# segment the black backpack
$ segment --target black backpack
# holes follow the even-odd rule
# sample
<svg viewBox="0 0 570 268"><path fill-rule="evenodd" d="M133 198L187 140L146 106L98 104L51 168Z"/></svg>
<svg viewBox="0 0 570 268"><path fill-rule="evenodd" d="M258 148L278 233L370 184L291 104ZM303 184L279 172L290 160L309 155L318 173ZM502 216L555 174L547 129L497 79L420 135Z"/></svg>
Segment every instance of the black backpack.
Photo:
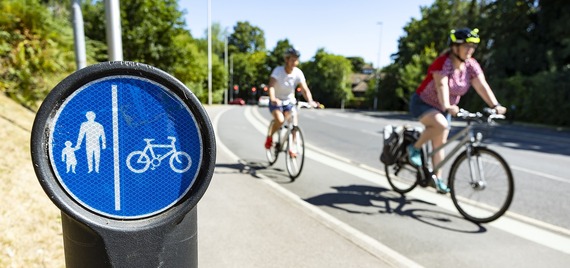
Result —
<svg viewBox="0 0 570 268"><path fill-rule="evenodd" d="M383 143L383 148L380 157L380 161L386 165L391 165L395 163L398 158L403 154L401 145L403 141L403 127L399 126L388 125L384 127L383 138L384 136Z"/></svg>
<svg viewBox="0 0 570 268"><path fill-rule="evenodd" d="M399 126L387 125L384 129L384 146L382 152L380 156L380 161L386 165L391 165L395 163L398 159L406 154L406 147L411 144L415 143L419 137L423 129L417 127L407 126Z"/></svg>

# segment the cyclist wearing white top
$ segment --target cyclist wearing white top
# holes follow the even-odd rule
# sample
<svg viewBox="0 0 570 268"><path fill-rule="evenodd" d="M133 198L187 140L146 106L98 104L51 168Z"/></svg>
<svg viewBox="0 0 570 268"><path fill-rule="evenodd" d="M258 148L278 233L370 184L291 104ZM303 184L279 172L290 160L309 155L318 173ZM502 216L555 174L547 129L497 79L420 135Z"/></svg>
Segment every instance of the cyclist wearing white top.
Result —
<svg viewBox="0 0 570 268"><path fill-rule="evenodd" d="M270 148L272 143L272 136L281 126L284 122L285 118L296 112L295 107L296 102L295 93L296 87L299 86L304 97L308 101L311 106L315 107L316 105L312 98L312 95L307 85L303 72L298 68L300 53L292 47L286 50L284 55L285 65L277 67L272 71L269 83L269 94L270 100L269 109L274 119L275 123L266 139L265 146L266 150ZM297 125L297 118L295 117L294 125Z"/></svg>

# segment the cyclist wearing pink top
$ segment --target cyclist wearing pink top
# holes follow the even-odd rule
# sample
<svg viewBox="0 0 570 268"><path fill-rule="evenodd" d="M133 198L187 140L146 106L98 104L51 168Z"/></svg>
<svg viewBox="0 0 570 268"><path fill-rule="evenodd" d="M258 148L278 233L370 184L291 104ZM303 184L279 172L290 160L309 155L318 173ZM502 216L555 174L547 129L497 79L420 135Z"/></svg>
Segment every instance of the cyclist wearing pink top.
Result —
<svg viewBox="0 0 570 268"><path fill-rule="evenodd" d="M410 111L413 116L418 118L425 128L418 140L407 148L409 159L412 164L418 166L422 165L420 149L425 142L431 141L433 148L437 148L447 141L451 116L455 116L459 111L458 105L461 96L467 93L471 85L485 102L500 114L506 113L506 108L500 105L486 80L483 72L478 62L472 56L479 42L478 29L463 28L465 29L452 30L449 37L450 47L436 59L428 69L427 75L411 98L410 103ZM450 190L441 179L441 169L434 182L439 193L446 193ZM432 156L433 165L437 165L444 158L445 154L444 150L440 150Z"/></svg>

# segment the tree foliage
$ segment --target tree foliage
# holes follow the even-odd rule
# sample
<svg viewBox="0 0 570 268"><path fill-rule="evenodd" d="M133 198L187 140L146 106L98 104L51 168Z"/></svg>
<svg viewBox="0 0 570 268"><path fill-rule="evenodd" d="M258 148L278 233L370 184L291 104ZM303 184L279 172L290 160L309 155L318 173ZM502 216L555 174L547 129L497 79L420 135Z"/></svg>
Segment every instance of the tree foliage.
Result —
<svg viewBox="0 0 570 268"><path fill-rule="evenodd" d="M288 39L283 39L285 40L279 40L272 51L270 51L268 56L267 61L268 68L272 70L273 69L278 66L282 65L284 62L284 54L287 49L293 46Z"/></svg>
<svg viewBox="0 0 570 268"><path fill-rule="evenodd" d="M372 79L365 95L367 104L377 97L379 106L382 110L407 110L408 99L424 77L428 66L448 45L448 34L451 29L464 27L479 28L482 40L474 56L481 63L488 81L501 102L513 110L517 120L570 126L566 115L570 112L570 82L567 78L570 70L570 36L566 35L570 16L570 0L435 0L432 5L421 7L421 18L411 20L404 28L404 34L399 40L397 53L392 55L393 63L383 68L380 80ZM0 91L32 109L55 84L75 69L70 11L71 0L5 0L0 2L0 79ZM178 0L123 0L120 4L124 59L146 63L169 72L186 84L204 102L207 98L208 73L207 38L195 39L186 28L182 12L178 7ZM279 40L271 50L266 48L264 30L246 21L236 22L230 34L217 23L212 26L212 79L214 102L220 102L230 79L241 88L237 96L248 99L256 99L263 91L252 92L251 87L260 87L268 82L271 70L282 63L284 50L293 45L288 39ZM346 58L328 53L321 48L309 62L300 63L315 98L329 107L338 107L343 100L351 100L350 73L360 71L365 63L360 57ZM107 60L105 14L103 0L82 1L89 64ZM481 108L482 102L472 91L463 98L460 105L473 110ZM233 76L229 78L224 58L226 36L228 41L228 49L233 65Z"/></svg>
<svg viewBox="0 0 570 268"><path fill-rule="evenodd" d="M207 46L202 42L193 38L188 30L186 30L182 12L178 8L177 0L126 0L120 2L123 51L123 60L136 61L151 65L172 74L188 86L197 96L202 101L207 100L208 96L207 87ZM100 0L92 2L87 2L83 5L86 35L91 39L106 44L106 37L104 1ZM223 42L216 34L215 43L217 49L212 61L212 85L214 96L213 102L220 102L222 98L222 93L227 87L227 72L220 57L224 52L219 50L219 43ZM102 55L97 59L101 61L106 60L106 56ZM218 26L218 33L222 30Z"/></svg>
<svg viewBox="0 0 570 268"><path fill-rule="evenodd" d="M366 64L363 58L361 57L348 57L347 59L351 62L352 70L353 73L360 73L362 72L364 67Z"/></svg>
<svg viewBox="0 0 570 268"><path fill-rule="evenodd" d="M430 6L421 8L422 19L413 19L404 27L405 35L399 39L399 52L393 56L394 63L383 69L384 77L380 84L379 96L382 109L407 110L407 101L422 80L429 65L439 53L448 47L447 41L449 30L464 27L479 28L482 40L474 56L481 63L488 81L500 101L511 109L511 115L517 119L532 122L569 125L568 120L564 115L570 112L570 83L565 78L570 68L570 38L566 34L570 17L570 2L558 0L543 1L533 0L503 0L499 1L471 0L437 0ZM473 110L480 109L484 104L472 90L463 98L460 105ZM543 110L536 107L554 107L567 110L554 112L548 116L539 115Z"/></svg>
<svg viewBox="0 0 570 268"><path fill-rule="evenodd" d="M327 53L324 49L319 49L313 59L308 62L301 65L301 68L304 70L308 85L315 99L327 104L329 106L340 107L343 100L350 100L353 96L351 90L351 82L350 77L352 66L350 61L344 57Z"/></svg>
<svg viewBox="0 0 570 268"><path fill-rule="evenodd" d="M250 23L246 21L245 22L239 21L234 28L234 32L230 35L229 40L230 51L233 52L249 53L253 53L265 50L265 39L263 30L256 26L251 25Z"/></svg>
<svg viewBox="0 0 570 268"><path fill-rule="evenodd" d="M38 1L7 0L0 2L0 27L0 90L4 93L31 109L36 108L38 104L52 87L61 79L72 72L75 68L73 51L69 49L73 44L73 35L66 21L57 16L47 6L41 5Z"/></svg>

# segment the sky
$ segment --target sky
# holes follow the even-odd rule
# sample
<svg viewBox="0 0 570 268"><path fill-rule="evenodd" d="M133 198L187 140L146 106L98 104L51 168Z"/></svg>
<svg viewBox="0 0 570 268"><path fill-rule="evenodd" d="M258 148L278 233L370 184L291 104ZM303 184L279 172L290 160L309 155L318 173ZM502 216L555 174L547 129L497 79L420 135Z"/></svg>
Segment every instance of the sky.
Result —
<svg viewBox="0 0 570 268"><path fill-rule="evenodd" d="M211 1L211 22L220 24L222 28L231 34L238 21L248 22L264 31L266 42L266 49L271 50L276 46L277 41L287 39L295 48L301 52L301 61L308 61L313 58L319 48L323 48L328 53L350 57L362 57L366 63L372 63L374 67L385 66L391 63L390 55L397 52L399 38L404 35L403 27L412 21L412 18L421 19L420 7L431 6L435 0L277 0L179 0L179 7L185 11L186 26L195 38L206 38L208 23L208 1Z"/></svg>

